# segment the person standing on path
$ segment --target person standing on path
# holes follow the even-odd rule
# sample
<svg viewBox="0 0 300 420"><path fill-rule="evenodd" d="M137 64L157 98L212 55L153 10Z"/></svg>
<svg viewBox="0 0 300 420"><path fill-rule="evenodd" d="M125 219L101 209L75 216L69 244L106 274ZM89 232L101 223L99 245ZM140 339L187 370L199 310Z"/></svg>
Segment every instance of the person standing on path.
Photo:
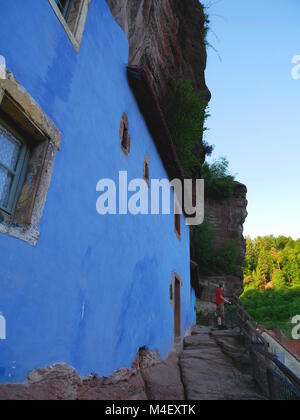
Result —
<svg viewBox="0 0 300 420"><path fill-rule="evenodd" d="M218 326L219 330L223 330L226 329L225 324L224 326L225 314L225 303L231 305L231 302L224 297L224 283L220 283L219 288L216 293L217 316L218 318Z"/></svg>

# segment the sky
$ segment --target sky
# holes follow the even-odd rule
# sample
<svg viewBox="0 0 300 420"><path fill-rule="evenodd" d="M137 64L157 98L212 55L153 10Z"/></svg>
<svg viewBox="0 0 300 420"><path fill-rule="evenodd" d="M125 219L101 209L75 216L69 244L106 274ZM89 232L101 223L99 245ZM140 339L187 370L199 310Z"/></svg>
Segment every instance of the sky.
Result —
<svg viewBox="0 0 300 420"><path fill-rule="evenodd" d="M207 123L209 130L206 136L208 142L215 145L214 158L227 157L230 163L231 172L237 176L237 180L248 185L248 217L245 227L245 234L252 237L267 235L300 237L300 79L296 80L292 77L293 57L300 54L300 0L206 0L202 2L208 6L207 12L211 19L208 41L213 47L208 47L208 62L206 74L207 84L212 93L212 100L210 104L210 117Z"/></svg>

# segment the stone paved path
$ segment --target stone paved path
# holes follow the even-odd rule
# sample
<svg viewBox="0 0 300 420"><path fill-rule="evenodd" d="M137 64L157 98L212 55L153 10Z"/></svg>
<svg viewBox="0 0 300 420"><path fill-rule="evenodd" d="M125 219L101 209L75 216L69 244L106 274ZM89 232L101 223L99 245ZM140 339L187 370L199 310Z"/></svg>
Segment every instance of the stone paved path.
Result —
<svg viewBox="0 0 300 420"><path fill-rule="evenodd" d="M180 367L187 400L258 400L262 399L257 393L247 357L244 348L239 342L240 337L238 333L233 331L223 332L211 332L211 328L206 328L194 327L192 336L185 339L183 352L180 358Z"/></svg>

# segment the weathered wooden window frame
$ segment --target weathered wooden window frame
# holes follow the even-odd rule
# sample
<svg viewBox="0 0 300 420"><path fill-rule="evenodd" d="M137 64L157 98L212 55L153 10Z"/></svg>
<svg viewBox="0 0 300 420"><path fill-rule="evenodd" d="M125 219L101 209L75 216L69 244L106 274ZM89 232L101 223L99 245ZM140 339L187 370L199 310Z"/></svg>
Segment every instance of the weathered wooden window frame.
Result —
<svg viewBox="0 0 300 420"><path fill-rule="evenodd" d="M81 2L78 13L76 21L73 32L70 28L67 22L66 18L67 16L62 13L59 8L56 0L48 0L56 16L62 25L68 36L76 51L79 52L82 39L86 23L89 8L91 0L81 0Z"/></svg>
<svg viewBox="0 0 300 420"><path fill-rule="evenodd" d="M20 149L15 171L8 167L0 161L0 166L11 176L13 180L9 190L8 197L8 201L7 206L1 206L0 204L0 209L10 215L14 216L16 207L25 179L27 171L29 159L30 150L25 139L21 133L16 131L12 126L11 128L5 119L0 110L0 125L14 138L20 142L22 146Z"/></svg>
<svg viewBox="0 0 300 420"><path fill-rule="evenodd" d="M27 170L23 171L15 198L18 198L14 204L14 208L8 209L0 209L0 233L8 235L22 240L34 246L37 244L39 234L38 225L42 216L51 179L54 164L57 152L60 148L61 134L54 124L41 109L25 90L17 81L11 73L7 72L7 79L0 79L0 110L2 125L18 139L23 140L27 148L30 152L28 159Z"/></svg>
<svg viewBox="0 0 300 420"><path fill-rule="evenodd" d="M65 19L67 18L69 10L70 10L71 0L66 0L66 4L63 10L60 10L59 3L62 1L60 0L55 0L55 1L58 6L58 7L62 14Z"/></svg>

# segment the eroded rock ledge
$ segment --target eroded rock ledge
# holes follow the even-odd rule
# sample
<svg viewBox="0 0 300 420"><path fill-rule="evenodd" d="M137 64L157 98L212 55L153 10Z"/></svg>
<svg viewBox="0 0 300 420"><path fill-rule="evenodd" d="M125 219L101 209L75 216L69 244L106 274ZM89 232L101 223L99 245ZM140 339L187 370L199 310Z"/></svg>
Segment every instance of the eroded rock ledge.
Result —
<svg viewBox="0 0 300 420"><path fill-rule="evenodd" d="M248 214L247 211L247 187L241 183L235 182L234 192L231 198L222 200L212 199L205 200L205 217L207 222L212 226L213 232L213 245L215 249L218 249L224 244L235 240L238 245L238 254L237 265L241 266L245 258L246 248L246 242L243 234L244 224ZM194 286L197 296L197 304L198 310L207 311L211 313L215 313L215 303L216 291L222 281L226 287L226 293L229 297L242 295L243 289L243 272L240 270L232 275L205 276L194 272L193 278Z"/></svg>
<svg viewBox="0 0 300 420"><path fill-rule="evenodd" d="M195 89L199 91L204 99L210 101L210 93L205 82L205 71L207 58L206 47L204 40L205 14L202 5L197 0L106 0L116 20L126 33L130 47L129 60L128 64L143 67L147 72L151 80L153 90L157 96L162 107L164 97L171 82L181 77L192 82Z"/></svg>

